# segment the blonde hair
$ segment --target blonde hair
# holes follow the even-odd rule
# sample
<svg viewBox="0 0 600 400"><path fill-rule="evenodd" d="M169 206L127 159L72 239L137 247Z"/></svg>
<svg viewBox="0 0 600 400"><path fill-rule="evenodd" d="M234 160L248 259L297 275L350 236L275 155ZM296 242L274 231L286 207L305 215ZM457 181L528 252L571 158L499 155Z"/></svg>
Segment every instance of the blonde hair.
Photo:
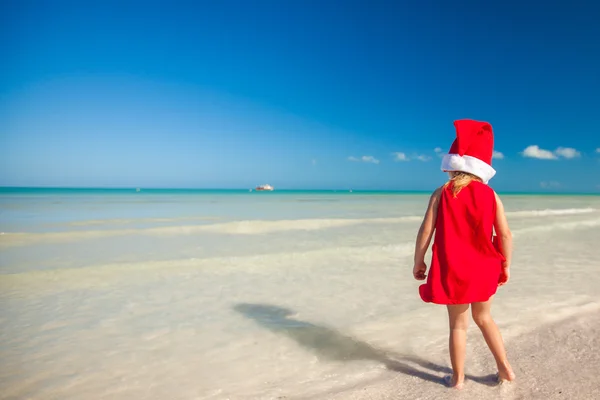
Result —
<svg viewBox="0 0 600 400"><path fill-rule="evenodd" d="M472 174L466 172L458 171L449 172L450 178L443 187L445 188L451 185L452 194L455 199L459 193L462 189L466 187L473 181L483 182L480 178Z"/></svg>

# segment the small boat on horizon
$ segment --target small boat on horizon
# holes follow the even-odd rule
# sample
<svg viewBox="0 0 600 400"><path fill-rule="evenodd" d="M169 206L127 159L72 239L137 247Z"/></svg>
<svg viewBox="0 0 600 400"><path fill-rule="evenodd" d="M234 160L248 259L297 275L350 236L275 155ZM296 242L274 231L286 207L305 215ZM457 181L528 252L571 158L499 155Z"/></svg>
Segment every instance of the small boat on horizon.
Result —
<svg viewBox="0 0 600 400"><path fill-rule="evenodd" d="M271 185L267 184L263 185L261 185L255 188L256 191L273 191L274 189Z"/></svg>

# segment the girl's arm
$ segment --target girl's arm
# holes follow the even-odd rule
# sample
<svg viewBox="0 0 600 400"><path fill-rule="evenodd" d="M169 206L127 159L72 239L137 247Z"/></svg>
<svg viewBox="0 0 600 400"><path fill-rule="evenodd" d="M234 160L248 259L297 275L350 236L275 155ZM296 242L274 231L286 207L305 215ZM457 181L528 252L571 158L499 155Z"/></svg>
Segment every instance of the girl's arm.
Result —
<svg viewBox="0 0 600 400"><path fill-rule="evenodd" d="M425 271L426 273L425 255L429 247L435 228L437 216L439 200L441 192L441 188L438 188L431 196L429 202L428 207L418 233L416 241L414 257L414 265L413 274L415 279L422 280L426 278Z"/></svg>
<svg viewBox="0 0 600 400"><path fill-rule="evenodd" d="M494 225L495 230L500 239L500 243L501 251L505 259L502 265L502 269L500 275L498 285L501 286L506 284L510 278L510 268L512 256L513 243L512 242L512 234L509 228L505 213L503 204L497 194L495 194L496 198L496 215Z"/></svg>
<svg viewBox="0 0 600 400"><path fill-rule="evenodd" d="M512 255L513 247L512 234L509 228L508 222L506 218L504 207L502 202L497 194L495 194L496 200L496 213L494 225L494 229L500 240L501 250L502 254L506 260L503 265L504 268L509 268L511 264Z"/></svg>

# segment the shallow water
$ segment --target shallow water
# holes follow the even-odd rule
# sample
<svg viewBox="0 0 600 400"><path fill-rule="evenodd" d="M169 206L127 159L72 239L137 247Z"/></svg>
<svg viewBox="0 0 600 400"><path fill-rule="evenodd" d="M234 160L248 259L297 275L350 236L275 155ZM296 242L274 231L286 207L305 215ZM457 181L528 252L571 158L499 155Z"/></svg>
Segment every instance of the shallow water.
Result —
<svg viewBox="0 0 600 400"><path fill-rule="evenodd" d="M446 317L444 308L421 303L411 274L414 237L428 198L423 195L304 193L285 194L157 193L153 195L80 193L11 194L0 195L0 359L0 398L227 399L319 398L381 379L390 369L399 372L397 380L428 379L419 365L433 363L446 369ZM512 282L498 292L494 312L507 340L535 327L599 306L597 269L600 264L600 197L509 196L504 199L516 245ZM473 369L486 375L490 359L473 359Z"/></svg>

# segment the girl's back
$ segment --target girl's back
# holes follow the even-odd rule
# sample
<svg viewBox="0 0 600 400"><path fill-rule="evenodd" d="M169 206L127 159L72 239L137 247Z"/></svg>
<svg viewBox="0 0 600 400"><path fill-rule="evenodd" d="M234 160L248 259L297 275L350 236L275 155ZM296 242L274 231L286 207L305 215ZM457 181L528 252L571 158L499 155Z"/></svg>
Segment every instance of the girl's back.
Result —
<svg viewBox="0 0 600 400"><path fill-rule="evenodd" d="M496 213L496 199L494 191L488 186L474 179L455 194L454 180L440 189L431 266L426 284L420 286L420 295L424 301L442 304L460 304L487 301L496 291L500 275L503 258L493 245L493 229Z"/></svg>

